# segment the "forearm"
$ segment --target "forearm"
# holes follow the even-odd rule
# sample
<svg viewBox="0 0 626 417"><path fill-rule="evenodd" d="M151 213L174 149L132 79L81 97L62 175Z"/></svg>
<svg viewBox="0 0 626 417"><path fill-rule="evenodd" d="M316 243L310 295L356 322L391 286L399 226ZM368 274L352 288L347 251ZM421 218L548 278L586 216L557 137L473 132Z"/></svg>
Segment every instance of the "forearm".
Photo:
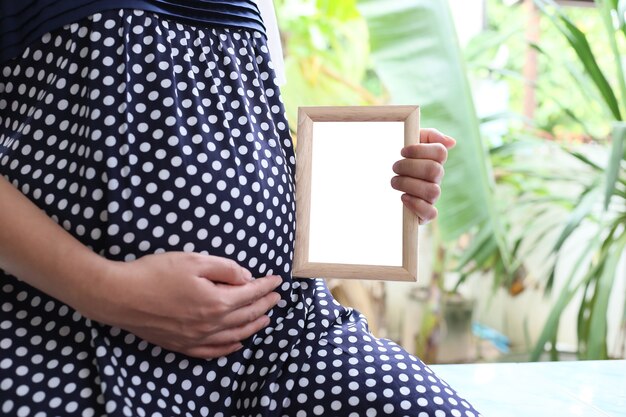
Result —
<svg viewBox="0 0 626 417"><path fill-rule="evenodd" d="M11 185L4 177L0 176L0 268L44 292L76 308L82 309L81 301L86 293L92 294L106 287L104 282L108 268L112 262L96 254L76 239L51 219L33 203Z"/></svg>

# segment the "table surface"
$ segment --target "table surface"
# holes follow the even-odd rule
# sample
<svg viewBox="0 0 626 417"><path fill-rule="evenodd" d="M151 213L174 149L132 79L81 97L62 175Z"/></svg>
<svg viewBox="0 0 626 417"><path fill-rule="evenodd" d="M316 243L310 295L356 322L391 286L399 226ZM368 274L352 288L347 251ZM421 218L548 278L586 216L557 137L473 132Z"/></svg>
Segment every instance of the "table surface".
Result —
<svg viewBox="0 0 626 417"><path fill-rule="evenodd" d="M473 405L485 417L611 417L626 417L626 360L608 360L606 361L571 361L559 362L434 365L430 366L433 371Z"/></svg>

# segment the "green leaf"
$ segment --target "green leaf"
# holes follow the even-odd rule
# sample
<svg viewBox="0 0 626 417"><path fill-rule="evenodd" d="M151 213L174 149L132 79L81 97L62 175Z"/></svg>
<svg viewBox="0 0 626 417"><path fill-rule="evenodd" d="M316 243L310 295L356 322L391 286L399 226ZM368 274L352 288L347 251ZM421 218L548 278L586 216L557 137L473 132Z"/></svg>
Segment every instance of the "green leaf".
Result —
<svg viewBox="0 0 626 417"><path fill-rule="evenodd" d="M625 149L626 151L626 122L616 122L613 127L612 142L612 146L606 173L606 184L604 204L604 209L607 210L611 199L615 192L616 187L622 162L626 160Z"/></svg>
<svg viewBox="0 0 626 417"><path fill-rule="evenodd" d="M577 258L574 266L559 294L559 295L550 312L535 346L530 356L530 361L538 361L544 350L547 342L555 339L558 332L559 323L563 312L581 287L587 283L597 272L597 267L589 269L579 281L575 281L577 271L579 271L584 261L593 250L600 240L600 236L598 233L593 240L589 241L581 255Z"/></svg>
<svg viewBox="0 0 626 417"><path fill-rule="evenodd" d="M586 156L579 152L575 151L569 151L570 155L584 163L590 167L598 171L602 171L605 169L603 168L592 161Z"/></svg>
<svg viewBox="0 0 626 417"><path fill-rule="evenodd" d="M584 218L588 216L596 202L599 191L597 188L590 188L587 192L582 195L574 211L570 215L566 224L553 248L553 252L558 252L564 243L577 228L580 225Z"/></svg>
<svg viewBox="0 0 626 417"><path fill-rule="evenodd" d="M448 242L477 227L492 232L507 269L511 263L504 236L504 227L500 222L492 192L494 184L486 149L482 142L472 96L449 7L447 1L419 0L359 0L359 9L368 22L373 67L389 92L394 103L421 105L421 127L434 127L457 139L457 146L450 151L443 187L444 191L438 206L442 237Z"/></svg>
<svg viewBox="0 0 626 417"><path fill-rule="evenodd" d="M617 18L617 27L613 27L614 19L615 15L619 12L618 7L614 0L596 0L596 2L599 6L600 12L604 22L604 26L607 32L608 40L615 59L614 60L616 71L617 81L622 97L622 106L626 106L626 83L623 65L622 64L622 57L618 45L616 37L616 31L621 26L623 32L626 33L624 27L620 22L625 17ZM623 120L622 118L618 118L618 120Z"/></svg>
<svg viewBox="0 0 626 417"><path fill-rule="evenodd" d="M592 287L595 287L595 281L591 280L585 283L583 291L582 298L578 313L577 324L578 352L579 359L583 359L587 358L588 348L587 343L589 338L590 322L591 313L593 304L597 298L597 292L594 292Z"/></svg>
<svg viewBox="0 0 626 417"><path fill-rule="evenodd" d="M288 82L281 90L288 117L294 127L297 119L297 110L298 106L317 105L358 105L371 104L373 96L359 84L364 77L369 61L369 46L367 26L365 21L358 13L353 0L336 5L329 3L319 5L315 2L302 3L300 7L290 7L278 8L281 27L287 41L285 52L285 69Z"/></svg>
<svg viewBox="0 0 626 417"><path fill-rule="evenodd" d="M543 13L551 19L555 26L564 36L573 49L596 86L608 107L616 120L622 120L619 104L611 86L607 80L603 72L599 66L587 39L584 33L570 21L568 17L562 13L554 1L550 0L534 0ZM551 10L546 6L552 6Z"/></svg>
<svg viewBox="0 0 626 417"><path fill-rule="evenodd" d="M571 62L567 61L562 63L573 80L559 80L539 90L547 97L554 102L572 118L576 122L580 124L587 135L592 136L591 129L587 126L587 122L575 115L573 111L554 95L552 89L557 88L562 90L570 88L573 81L582 95L586 98L588 102L602 102L603 100L598 91L593 80L582 71L578 65L575 65ZM538 45L530 44L548 60L552 60L553 56ZM612 118L613 116L610 110L607 106L599 106L606 111L606 117ZM544 86L540 82L537 87ZM578 100L574 104L579 105Z"/></svg>
<svg viewBox="0 0 626 417"><path fill-rule="evenodd" d="M332 0L317 0L317 9L325 15L339 20L340 21L345 21L359 17L356 7L356 0L344 0L340 1Z"/></svg>
<svg viewBox="0 0 626 417"><path fill-rule="evenodd" d="M626 0L614 0L612 1L613 5L613 8L617 10L617 14L619 22L620 27L623 31L626 27L625 18L626 20Z"/></svg>
<svg viewBox="0 0 626 417"><path fill-rule="evenodd" d="M609 245L609 254L602 269L602 273L597 282L595 290L596 296L592 308L589 327L589 332L587 344L588 346L587 359L607 359L607 348L606 344L607 330L607 315L609 299L615 278L617 274L617 268L626 248L626 233L623 233L620 239Z"/></svg>

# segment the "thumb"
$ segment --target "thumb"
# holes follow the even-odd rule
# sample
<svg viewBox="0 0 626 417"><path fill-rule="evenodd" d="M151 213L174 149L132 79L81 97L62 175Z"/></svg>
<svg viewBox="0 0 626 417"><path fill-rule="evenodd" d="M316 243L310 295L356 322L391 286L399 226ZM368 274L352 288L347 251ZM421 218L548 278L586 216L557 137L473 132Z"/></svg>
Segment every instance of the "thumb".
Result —
<svg viewBox="0 0 626 417"><path fill-rule="evenodd" d="M221 257L207 255L205 258L198 275L211 281L234 285L244 285L254 280L249 270L239 265L233 260Z"/></svg>

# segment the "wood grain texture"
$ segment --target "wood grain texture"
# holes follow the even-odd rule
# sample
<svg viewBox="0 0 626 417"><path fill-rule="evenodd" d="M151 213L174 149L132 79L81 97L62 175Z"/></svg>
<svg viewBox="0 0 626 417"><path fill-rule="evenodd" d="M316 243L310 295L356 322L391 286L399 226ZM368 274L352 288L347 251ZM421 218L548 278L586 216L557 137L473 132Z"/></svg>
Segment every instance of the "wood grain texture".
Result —
<svg viewBox="0 0 626 417"><path fill-rule="evenodd" d="M348 264L350 263L331 263L309 262L309 246L311 195L312 163L313 131L315 122L404 122L404 142L405 146L419 142L419 106L388 106L340 106L300 107L298 114L296 160L296 235L292 273L294 277L307 278L326 278L407 281L417 281L417 246L419 219L405 206L402 211L403 220L402 243L402 266Z"/></svg>
<svg viewBox="0 0 626 417"><path fill-rule="evenodd" d="M418 238L419 218L405 206L403 208L403 260L402 264L405 270L413 276L413 280L417 280L417 269L418 267L417 260L418 246L417 248ZM404 129L404 145L407 146L419 143L419 108L414 108L414 110L409 114L405 120Z"/></svg>
<svg viewBox="0 0 626 417"><path fill-rule="evenodd" d="M298 276L295 273L308 263L309 255L310 209L311 203L312 150L313 122L304 109L300 108L298 114L297 138L298 136L296 152L297 157L296 166L296 236L292 269L294 276Z"/></svg>
<svg viewBox="0 0 626 417"><path fill-rule="evenodd" d="M333 263L309 262L300 267L297 274L294 268L294 276L309 278L324 278L347 279L378 280L405 281L415 281L415 276L402 267L396 266L372 265L349 264Z"/></svg>
<svg viewBox="0 0 626 417"><path fill-rule="evenodd" d="M320 106L300 107L298 111L302 111L314 122L383 122L387 121L392 122L404 122L416 112L419 119L419 110L418 106L401 105L387 105L385 106Z"/></svg>

